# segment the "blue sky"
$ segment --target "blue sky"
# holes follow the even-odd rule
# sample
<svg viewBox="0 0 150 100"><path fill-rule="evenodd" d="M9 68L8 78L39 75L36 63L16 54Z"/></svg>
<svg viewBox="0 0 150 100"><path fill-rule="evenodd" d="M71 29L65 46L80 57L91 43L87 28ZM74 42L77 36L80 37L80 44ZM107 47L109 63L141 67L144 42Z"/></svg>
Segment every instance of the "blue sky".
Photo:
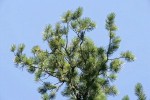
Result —
<svg viewBox="0 0 150 100"><path fill-rule="evenodd" d="M59 21L62 14L69 9L74 10L80 6L84 8L84 15L92 18L97 24L97 28L92 32L87 34L90 38L92 38L97 45L106 45L108 37L107 31L105 29L105 20L107 15L111 12L116 12L116 23L119 28L117 33L122 39L122 40L119 52L127 50L131 50L136 56L136 61L132 63L125 64L122 70L118 75L118 79L115 83L120 91L118 96L113 98L109 96L109 100L121 100L122 97L127 94L130 96L131 100L136 100L134 93L134 87L137 82L142 82L143 86L148 98L150 98L150 88L149 86L150 82L149 78L150 74L149 72L150 68L149 60L150 48L150 38L150 1L148 0L95 0L91 1L87 0L42 0L0 0L0 52L0 100L41 100L40 94L37 91L37 87L40 85L34 81L34 76L26 72L26 70L20 70L14 66L13 60L14 58L13 54L10 51L10 45L15 44L25 43L26 47L25 52L30 56L30 49L35 45L39 45L44 48L47 44L42 41L42 33L46 25L50 24L54 25L58 21ZM56 100L66 100L59 94L58 94Z"/></svg>

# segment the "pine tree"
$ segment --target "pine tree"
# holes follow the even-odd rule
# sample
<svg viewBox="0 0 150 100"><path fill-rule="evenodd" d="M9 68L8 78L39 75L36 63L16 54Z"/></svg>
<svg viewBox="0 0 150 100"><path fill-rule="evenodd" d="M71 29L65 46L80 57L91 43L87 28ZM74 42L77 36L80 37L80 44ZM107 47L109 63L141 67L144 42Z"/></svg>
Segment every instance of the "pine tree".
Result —
<svg viewBox="0 0 150 100"><path fill-rule="evenodd" d="M33 56L29 57L23 52L26 45L22 44L18 46L12 44L11 50L15 56L14 62L17 66L22 68L26 68L29 73L35 74L35 81L41 81L43 84L38 90L42 95L43 100L53 99L58 91L62 85L66 86L62 92L62 95L66 96L72 100L106 100L108 95L117 95L117 90L116 86L112 85L112 82L116 80L117 74L120 70L124 61L130 62L134 61L135 57L130 51L122 52L121 51L120 56L116 57L112 56L118 49L121 41L120 37L116 35L117 27L114 22L115 22L115 15L116 14L112 13L107 16L106 23L106 30L108 31L109 41L108 45L105 47L97 47L92 40L88 37L86 35L87 32L90 32L95 29L96 25L89 17L82 18L83 9L80 7L74 11L69 10L63 15L61 20L53 27L50 24L46 27L43 33L43 39L48 45L48 49L44 50L38 45L33 47L31 51L32 51ZM71 39L69 37L69 33L73 34L74 32L75 37ZM58 83L54 83L51 79L52 77L57 79ZM127 98L122 100L129 100ZM144 100L143 98L139 100Z"/></svg>

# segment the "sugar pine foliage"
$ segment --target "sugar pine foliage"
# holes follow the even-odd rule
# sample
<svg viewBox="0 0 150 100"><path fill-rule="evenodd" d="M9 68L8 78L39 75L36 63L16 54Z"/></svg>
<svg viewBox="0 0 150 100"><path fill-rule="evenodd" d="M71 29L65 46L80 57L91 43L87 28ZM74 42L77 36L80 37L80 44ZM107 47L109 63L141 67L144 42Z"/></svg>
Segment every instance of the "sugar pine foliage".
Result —
<svg viewBox="0 0 150 100"><path fill-rule="evenodd" d="M135 86L135 95L137 96L137 100L147 100L146 97L145 93L144 92L143 87L141 83L137 83ZM127 94L126 96L124 96L122 100L130 100Z"/></svg>
<svg viewBox="0 0 150 100"><path fill-rule="evenodd" d="M29 57L23 52L26 45L22 44L18 46L12 44L11 50L15 56L14 63L19 67L27 69L28 72L35 75L35 80L39 82L40 80L43 84L38 90L42 95L43 100L47 100L54 99L61 86L65 85L63 92L62 90L62 95L67 97L72 100L106 100L108 95L117 95L118 92L116 86L112 86L112 82L116 80L117 74L121 69L124 61L130 62L135 60L134 55L129 51L124 52L120 53L120 56L116 57L112 56L118 49L121 41L120 37L116 35L117 27L115 24L115 15L116 14L112 13L107 16L106 23L106 29L108 32L109 42L106 47L97 47L92 40L88 37L86 35L87 32L90 32L95 29L96 25L94 21L87 17L84 18L82 17L83 9L80 7L74 11L69 10L65 13L63 15L60 21L53 27L52 25L48 25L45 29L43 33L43 39L48 45L48 49L44 50L38 45L33 47L31 51L33 56ZM58 82L54 83L51 79L52 77L57 79ZM71 39L69 37L70 33L75 35L75 37ZM128 100L128 96L126 98L122 100Z"/></svg>
<svg viewBox="0 0 150 100"><path fill-rule="evenodd" d="M125 96L124 96L122 100L130 100L128 95L127 95Z"/></svg>
<svg viewBox="0 0 150 100"><path fill-rule="evenodd" d="M146 100L146 96L144 92L143 87L141 83L137 83L135 87L135 95L139 98L136 100Z"/></svg>

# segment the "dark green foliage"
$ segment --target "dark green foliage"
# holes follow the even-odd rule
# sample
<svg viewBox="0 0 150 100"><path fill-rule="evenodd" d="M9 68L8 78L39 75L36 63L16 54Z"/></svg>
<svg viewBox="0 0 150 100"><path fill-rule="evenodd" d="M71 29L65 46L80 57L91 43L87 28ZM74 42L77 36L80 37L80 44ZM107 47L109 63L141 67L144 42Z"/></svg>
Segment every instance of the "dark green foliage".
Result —
<svg viewBox="0 0 150 100"><path fill-rule="evenodd" d="M136 100L146 100L146 96L144 92L143 87L141 83L137 83L135 87L135 95L136 95L138 99ZM122 100L130 100L128 96L124 96Z"/></svg>
<svg viewBox="0 0 150 100"><path fill-rule="evenodd" d="M91 31L96 28L96 24L88 17L82 18L83 9L79 8L73 12L69 10L62 16L62 20L53 27L50 24L46 27L43 33L43 40L47 42L49 49L45 50L41 49L39 45L32 47L32 52L33 56L29 57L23 52L25 46L22 44L18 46L13 45L11 50L15 55L15 61L14 59L15 64L22 67L27 69L29 73L35 74L35 80L43 82L43 84L38 90L42 95L43 100L53 99L60 87L64 84L66 84L66 87L62 93L65 97L66 96L72 100L106 100L108 95L117 95L117 90L115 86L111 82L115 81L117 77L117 73L121 70L121 67L124 62L124 60L129 61L133 61L134 57L131 52L128 51L124 53L117 57L112 58L113 53L115 53L118 49L121 41L120 37L116 36L116 32L117 28L114 22L115 17L114 13L109 14L106 20L106 29L108 30L109 40L107 47L97 47L91 39L86 36L86 33ZM77 35L70 41L69 36L70 31ZM51 79L52 77L57 79L58 83L54 83ZM126 100L128 99L123 99Z"/></svg>
<svg viewBox="0 0 150 100"><path fill-rule="evenodd" d="M134 55L129 51L126 52L121 54L123 58L124 57L127 61L134 61L135 59Z"/></svg>
<svg viewBox="0 0 150 100"><path fill-rule="evenodd" d="M137 83L137 85L135 87L135 95L139 98L136 100L146 100L146 95L144 93L143 88L141 84L142 83Z"/></svg>
<svg viewBox="0 0 150 100"><path fill-rule="evenodd" d="M46 93L44 95L43 93L42 99L45 100L50 100L51 99L49 95Z"/></svg>
<svg viewBox="0 0 150 100"><path fill-rule="evenodd" d="M122 100L130 100L128 95L127 95L125 96L124 96Z"/></svg>

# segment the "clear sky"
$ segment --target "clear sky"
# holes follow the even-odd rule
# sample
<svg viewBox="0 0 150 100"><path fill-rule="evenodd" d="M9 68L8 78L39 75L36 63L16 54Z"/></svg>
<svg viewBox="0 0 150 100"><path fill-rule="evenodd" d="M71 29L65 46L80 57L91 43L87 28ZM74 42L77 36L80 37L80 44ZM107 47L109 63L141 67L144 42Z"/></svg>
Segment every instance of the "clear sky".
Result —
<svg viewBox="0 0 150 100"><path fill-rule="evenodd" d="M39 84L34 81L34 75L32 75L23 70L16 68L13 62L14 56L10 51L10 45L15 44L25 43L26 47L25 52L30 55L30 49L35 45L39 45L44 48L47 44L42 41L42 33L46 25L50 24L54 25L58 21L59 21L62 14L69 9L74 10L80 6L84 8L84 15L92 18L97 24L97 28L93 32L86 34L91 38L92 38L97 45L101 45L105 46L107 43L107 32L105 29L105 20L107 15L111 12L116 12L116 23L119 28L117 33L122 39L122 40L119 52L127 50L131 50L136 56L136 61L132 63L125 64L118 76L118 80L114 83L118 86L119 91L119 95L113 98L109 97L109 100L121 100L122 97L127 94L130 96L131 100L136 100L134 93L134 87L137 82L141 82L149 99L150 97L150 86L149 88L150 80L150 62L149 64L150 51L150 0L89 0L0 0L0 100L41 100L40 94L37 91ZM67 100L64 98L58 93L56 100Z"/></svg>

